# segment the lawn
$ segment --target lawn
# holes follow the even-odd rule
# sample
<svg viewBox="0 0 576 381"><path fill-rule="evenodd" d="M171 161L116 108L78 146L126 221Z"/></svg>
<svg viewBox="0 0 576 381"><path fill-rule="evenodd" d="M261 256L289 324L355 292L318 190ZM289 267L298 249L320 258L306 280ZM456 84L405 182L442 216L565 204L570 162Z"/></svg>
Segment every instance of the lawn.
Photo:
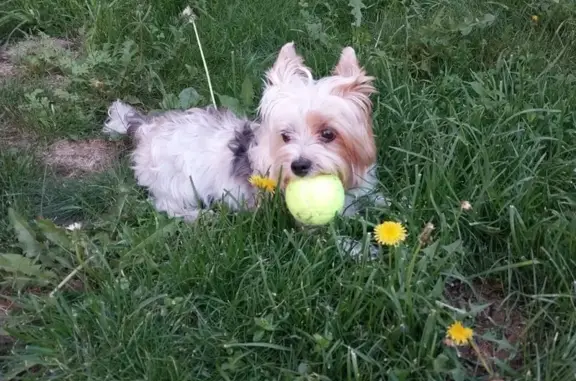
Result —
<svg viewBox="0 0 576 381"><path fill-rule="evenodd" d="M0 7L0 204L0 380L531 380L570 381L576 372L576 2L565 0L404 0L273 1L269 0L138 0L104 1L54 0L6 0ZM343 46L352 45L367 72L377 78L373 120L378 143L380 187L390 201L389 207L373 206L354 219L339 219L320 228L298 228L278 195L270 196L255 213L229 214L224 209L191 225L155 212L142 189L136 186L121 142L105 140L100 131L109 102L121 98L148 110L208 105L211 97L193 25L199 34L217 102L253 116L258 104L263 75L282 45L291 40L318 77L330 73ZM409 237L397 247L376 246L378 257L369 257L373 227L383 221L401 222ZM474 331L473 341L461 346L445 338L448 327L457 320ZM361 240L359 255L353 256L338 243L341 236ZM198 15L194 25L180 15L191 4Z"/></svg>

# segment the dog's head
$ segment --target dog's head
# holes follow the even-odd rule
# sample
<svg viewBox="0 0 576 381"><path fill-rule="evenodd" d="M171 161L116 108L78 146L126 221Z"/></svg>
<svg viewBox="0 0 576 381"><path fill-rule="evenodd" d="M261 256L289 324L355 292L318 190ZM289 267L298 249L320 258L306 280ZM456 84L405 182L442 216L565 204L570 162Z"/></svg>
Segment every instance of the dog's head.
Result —
<svg viewBox="0 0 576 381"><path fill-rule="evenodd" d="M331 76L313 80L311 71L303 63L303 59L296 53L293 42L282 47L273 66L266 74L266 84L259 108L263 132L268 137L271 161L270 176L278 176L282 173L282 187L293 177L303 177L322 173L335 174L339 176L347 188L355 187L358 179L376 161L376 150L371 121L372 105L369 96L376 91L371 82L374 78L366 75L364 70L358 63L354 50L350 47L344 48Z"/></svg>

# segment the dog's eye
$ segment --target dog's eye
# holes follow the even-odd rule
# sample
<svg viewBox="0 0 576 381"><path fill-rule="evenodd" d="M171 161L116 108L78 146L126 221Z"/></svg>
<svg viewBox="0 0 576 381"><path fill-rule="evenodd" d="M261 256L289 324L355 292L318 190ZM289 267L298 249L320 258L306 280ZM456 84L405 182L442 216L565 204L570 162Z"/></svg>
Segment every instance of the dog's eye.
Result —
<svg viewBox="0 0 576 381"><path fill-rule="evenodd" d="M286 143L288 143L291 139L289 135L285 132L282 132L281 134L282 140Z"/></svg>
<svg viewBox="0 0 576 381"><path fill-rule="evenodd" d="M327 143L333 141L336 137L336 135L334 131L330 129L323 129L320 133L320 134L322 141Z"/></svg>

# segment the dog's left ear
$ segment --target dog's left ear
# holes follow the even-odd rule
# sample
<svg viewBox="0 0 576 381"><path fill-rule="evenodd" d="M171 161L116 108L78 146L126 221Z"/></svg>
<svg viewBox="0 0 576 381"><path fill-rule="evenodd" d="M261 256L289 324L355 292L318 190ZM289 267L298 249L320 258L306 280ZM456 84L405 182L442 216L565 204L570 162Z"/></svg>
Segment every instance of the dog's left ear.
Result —
<svg viewBox="0 0 576 381"><path fill-rule="evenodd" d="M358 106L358 120L363 122L354 127L364 126L364 128L356 128L343 139L345 150L349 159L356 167L360 171L366 170L369 166L373 165L376 159L376 148L372 128L371 114L372 108L372 103L369 96L377 91L372 84L375 77L367 76L365 71L359 64L354 49L350 47L345 47L342 52L339 61L332 72L335 76L339 77L332 91L336 95L342 97Z"/></svg>
<svg viewBox="0 0 576 381"><path fill-rule="evenodd" d="M288 83L294 80L311 79L312 77L310 69L305 66L303 62L303 58L297 54L293 42L288 42L281 49L276 60L271 69L267 72L266 76L270 85L279 85L283 83Z"/></svg>
<svg viewBox="0 0 576 381"><path fill-rule="evenodd" d="M374 77L367 76L365 71L359 64L354 49L351 47L345 47L342 52L338 62L333 71L333 74L348 79L347 81L343 81L342 85L337 88L342 95L362 95L367 97L376 92L376 90L373 85Z"/></svg>

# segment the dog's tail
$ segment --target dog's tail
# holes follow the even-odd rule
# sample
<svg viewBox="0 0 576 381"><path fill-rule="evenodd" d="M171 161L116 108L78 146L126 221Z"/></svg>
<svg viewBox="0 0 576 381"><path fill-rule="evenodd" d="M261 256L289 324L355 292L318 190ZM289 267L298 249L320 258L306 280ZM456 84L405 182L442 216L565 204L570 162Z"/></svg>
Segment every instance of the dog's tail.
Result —
<svg viewBox="0 0 576 381"><path fill-rule="evenodd" d="M110 135L128 135L132 138L140 125L141 125L145 122L146 118L131 106L118 100L117 100L108 108L108 117L104 125L103 130L104 133Z"/></svg>

